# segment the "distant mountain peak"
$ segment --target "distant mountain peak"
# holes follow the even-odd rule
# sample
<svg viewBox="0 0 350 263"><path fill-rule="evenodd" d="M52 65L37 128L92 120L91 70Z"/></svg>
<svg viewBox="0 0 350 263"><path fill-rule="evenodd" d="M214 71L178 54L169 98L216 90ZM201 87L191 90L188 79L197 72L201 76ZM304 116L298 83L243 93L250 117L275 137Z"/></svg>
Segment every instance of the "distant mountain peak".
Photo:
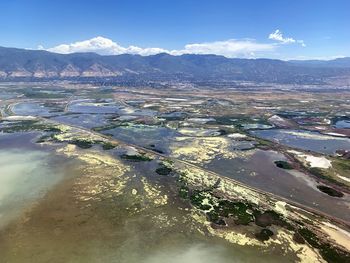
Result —
<svg viewBox="0 0 350 263"><path fill-rule="evenodd" d="M127 54L119 55L100 55L93 53L79 53L61 54L40 50L28 50L24 49L0 47L0 79L5 80L34 79L51 79L82 78L129 77L131 78L137 76L138 79L156 79L204 81L208 80L215 81L247 81L304 84L327 83L328 80L340 79L348 84L350 77L350 58L342 58L326 61L313 60L305 61L286 61L260 58L256 59L227 58L223 56L213 55L205 55L185 54L178 56L171 55L167 53L160 53L155 55L145 56Z"/></svg>

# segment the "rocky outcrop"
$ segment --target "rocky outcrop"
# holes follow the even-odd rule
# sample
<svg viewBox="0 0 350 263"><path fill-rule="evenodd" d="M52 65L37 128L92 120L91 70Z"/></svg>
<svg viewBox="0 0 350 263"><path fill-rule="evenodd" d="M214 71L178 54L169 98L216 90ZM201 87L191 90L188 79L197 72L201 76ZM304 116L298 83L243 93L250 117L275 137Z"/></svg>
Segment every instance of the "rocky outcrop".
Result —
<svg viewBox="0 0 350 263"><path fill-rule="evenodd" d="M59 74L60 77L76 77L80 76L80 72L78 68L71 64L68 64Z"/></svg>
<svg viewBox="0 0 350 263"><path fill-rule="evenodd" d="M22 68L20 68L20 69L12 71L11 70L8 74L8 76L13 78L20 77L31 77L32 75L32 73Z"/></svg>
<svg viewBox="0 0 350 263"><path fill-rule="evenodd" d="M114 72L107 68L96 63L94 64L86 70L81 73L81 76L84 77L111 77L120 76L123 74L120 72Z"/></svg>

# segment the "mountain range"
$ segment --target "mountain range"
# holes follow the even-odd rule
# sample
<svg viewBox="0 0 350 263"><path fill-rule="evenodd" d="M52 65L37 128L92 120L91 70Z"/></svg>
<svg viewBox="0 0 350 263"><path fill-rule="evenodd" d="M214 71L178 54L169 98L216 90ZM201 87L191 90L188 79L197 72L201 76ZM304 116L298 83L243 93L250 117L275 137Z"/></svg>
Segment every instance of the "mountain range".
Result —
<svg viewBox="0 0 350 263"><path fill-rule="evenodd" d="M58 54L42 50L34 50L0 47L0 80L4 81L54 79L123 78L153 80L151 79L202 81L248 81L278 83L305 84L331 83L335 82L349 85L350 79L350 58L340 58L326 61L320 60L293 60L287 61L271 59L250 59L230 58L214 55L200 55L190 54L175 56L164 53L150 56L144 56L127 54L104 56L93 53Z"/></svg>

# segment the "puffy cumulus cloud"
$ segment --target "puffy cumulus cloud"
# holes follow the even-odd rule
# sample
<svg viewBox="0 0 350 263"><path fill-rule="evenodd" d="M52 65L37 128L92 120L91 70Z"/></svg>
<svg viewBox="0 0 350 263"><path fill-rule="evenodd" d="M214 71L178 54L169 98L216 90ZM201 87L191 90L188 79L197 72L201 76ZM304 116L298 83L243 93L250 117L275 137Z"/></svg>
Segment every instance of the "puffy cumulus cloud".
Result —
<svg viewBox="0 0 350 263"><path fill-rule="evenodd" d="M65 54L77 52L94 52L103 55L135 54L137 54L144 56L162 53L168 53L173 55L192 54L211 54L222 55L228 57L254 57L263 53L261 52L271 51L275 48L275 44L268 44L258 43L254 40L248 39L238 40L232 39L225 41L220 41L201 43L187 44L183 49L175 50L168 50L161 48L143 48L135 46L123 47L110 39L99 36L94 38L69 44L62 44L51 48L45 49L52 52ZM39 49L44 49L41 45Z"/></svg>
<svg viewBox="0 0 350 263"><path fill-rule="evenodd" d="M268 52L274 51L277 48L282 44L288 44L297 43L303 46L305 46L304 40L296 40L290 37L284 37L281 31L277 29L277 30L269 35L268 38L275 41L274 43L259 43L253 39L231 39L224 41L218 41L202 43L194 43L185 45L184 48L176 50L169 50L157 47L145 48L134 46L123 47L110 39L100 36L88 40L80 41L68 44L62 44L51 48L45 49L52 52L66 54L78 52L94 52L103 55L137 54L144 56L152 55L162 53L167 53L172 55L193 54L209 54L222 55L226 57L241 57L252 58L266 56ZM44 49L44 47L40 45L37 49Z"/></svg>
<svg viewBox="0 0 350 263"><path fill-rule="evenodd" d="M270 39L274 40L279 41L285 44L290 43L295 43L296 41L292 38L287 38L283 37L283 35L281 31L277 29L277 30L269 35L269 39Z"/></svg>
<svg viewBox="0 0 350 263"><path fill-rule="evenodd" d="M75 42L70 44L63 44L47 49L48 51L58 53L66 54L78 52L94 52L103 55L112 55L127 54L125 53L132 54L149 55L156 54L164 52L168 52L166 50L159 48L142 48L134 46L124 47L114 42L110 39L99 36L88 40Z"/></svg>
<svg viewBox="0 0 350 263"><path fill-rule="evenodd" d="M282 32L278 29L274 32L270 34L269 35L269 39L277 41L284 44L297 43L303 46L304 47L306 46L303 40L295 40L294 38L288 37L284 37Z"/></svg>

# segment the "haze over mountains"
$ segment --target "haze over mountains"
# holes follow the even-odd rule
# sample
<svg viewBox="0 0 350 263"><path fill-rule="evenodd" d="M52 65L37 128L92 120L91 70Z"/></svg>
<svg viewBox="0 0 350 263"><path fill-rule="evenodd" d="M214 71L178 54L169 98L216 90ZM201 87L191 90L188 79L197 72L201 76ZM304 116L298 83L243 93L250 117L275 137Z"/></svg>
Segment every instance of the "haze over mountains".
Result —
<svg viewBox="0 0 350 263"><path fill-rule="evenodd" d="M153 80L151 79L178 80L191 80L196 81L203 80L226 81L253 81L279 83L306 84L337 83L348 85L350 78L350 58L342 58L326 61L317 60L299 61L287 61L268 59L248 59L230 58L214 55L189 55L173 56L165 53L149 56L131 55L127 54L108 56L103 56L93 53L83 53L59 54L41 50L30 50L0 47L0 79L5 81L24 80L94 78L123 78Z"/></svg>

